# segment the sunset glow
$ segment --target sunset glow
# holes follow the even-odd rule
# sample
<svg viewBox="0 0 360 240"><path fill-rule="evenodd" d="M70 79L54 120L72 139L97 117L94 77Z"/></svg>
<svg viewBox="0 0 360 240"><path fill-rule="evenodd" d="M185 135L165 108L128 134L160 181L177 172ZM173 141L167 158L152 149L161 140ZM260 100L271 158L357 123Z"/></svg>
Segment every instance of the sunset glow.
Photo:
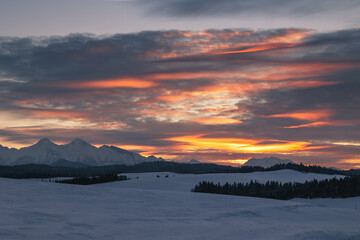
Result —
<svg viewBox="0 0 360 240"><path fill-rule="evenodd" d="M281 118L292 118L300 120L315 121L319 120L320 119L325 119L334 114L330 111L328 110L308 110L310 111L304 110L306 111L299 111L287 113L271 115L266 117ZM325 122L320 122L323 123Z"/></svg>
<svg viewBox="0 0 360 240"><path fill-rule="evenodd" d="M36 239L61 240L73 239L206 240L298 240L302 239L327 240L360 239L360 48L360 0L0 0L0 190L0 211L1 215L0 240Z"/></svg>
<svg viewBox="0 0 360 240"><path fill-rule="evenodd" d="M360 165L360 158L358 159L344 159L339 162L344 163L355 164Z"/></svg>
<svg viewBox="0 0 360 240"><path fill-rule="evenodd" d="M242 121L234 119L228 118L202 118L198 119L194 119L191 121L196 122L203 124L237 124L242 123Z"/></svg>
<svg viewBox="0 0 360 240"><path fill-rule="evenodd" d="M288 48L297 46L297 44L275 44L271 45L267 45L263 46L253 47L247 49L241 50L228 51L218 52L212 53L215 55L229 54L240 53L244 53L255 52L264 51L272 49L283 48Z"/></svg>
<svg viewBox="0 0 360 240"><path fill-rule="evenodd" d="M357 72L360 66L357 56L353 56L348 43L357 39L357 30L319 34L316 30L291 28L269 30L247 29L219 29L192 31L172 30L101 36L81 35L55 38L31 39L26 46L21 39L4 39L0 49L0 58L7 59L14 49L9 46L18 45L24 50L12 54L23 65L4 60L3 69L0 76L1 145L23 147L35 143L39 138L47 137L56 142L66 142L78 136L97 146L105 144L116 146L148 156L153 155L174 161L187 161L191 159L222 164L241 165L245 160L254 157L281 156L308 164L316 163L344 167L359 163L342 161L342 159L357 159L354 153L358 151L358 112L359 106ZM342 41L345 35L348 42Z"/></svg>
<svg viewBox="0 0 360 240"><path fill-rule="evenodd" d="M212 138L202 137L205 135L191 135L187 136L175 137L166 139L166 140L180 142L179 148L186 150L207 149L214 149L218 150L231 152L250 153L267 153L286 152L307 150L325 148L328 146L316 147L311 146L311 143L305 142L290 142L276 143L260 144L264 141L262 140L243 139L237 138ZM272 140L275 142L278 140Z"/></svg>
<svg viewBox="0 0 360 240"><path fill-rule="evenodd" d="M318 122L314 122L306 124L296 125L298 126L293 126L283 127L286 128L295 128L312 127L329 126L338 126L342 124L339 122L326 122L320 121Z"/></svg>
<svg viewBox="0 0 360 240"><path fill-rule="evenodd" d="M77 83L68 83L63 85L64 87L75 88L93 88L98 89L105 88L103 89L110 88L122 88L120 87L129 88L147 88L152 87L156 85L156 83L148 81L145 81L134 78L124 78L120 79L104 80L87 82Z"/></svg>

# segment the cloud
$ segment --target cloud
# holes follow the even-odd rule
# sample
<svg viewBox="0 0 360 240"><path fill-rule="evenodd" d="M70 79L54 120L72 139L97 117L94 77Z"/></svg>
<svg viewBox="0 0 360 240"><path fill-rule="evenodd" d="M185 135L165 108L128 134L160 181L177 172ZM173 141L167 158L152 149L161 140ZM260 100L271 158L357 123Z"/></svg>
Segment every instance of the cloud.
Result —
<svg viewBox="0 0 360 240"><path fill-rule="evenodd" d="M311 30L290 28L267 30L233 29L212 29L198 32L173 30L97 36L86 34L76 34L65 36L30 38L0 37L0 140L3 145L18 146L33 142L44 136L59 142L66 142L78 136L95 144L112 144L173 159L195 158L205 161L233 161L258 156L281 155L306 163L336 164L341 159L356 159L354 146L331 144L337 142L349 143L358 142L360 97L360 87L358 77L360 73L360 29L351 29L326 33L317 33ZM309 161L308 156L315 157Z"/></svg>
<svg viewBox="0 0 360 240"><path fill-rule="evenodd" d="M151 11L154 13L160 13L178 17L199 16L210 16L234 14L255 14L282 15L291 15L296 16L309 15L321 12L329 12L344 11L344 9L348 9L354 7L359 7L359 2L352 0L347 0L339 2L335 0L319 1L304 0L300 1L292 0L259 0L255 1L247 0L224 0L220 1L214 0L153 0L151 1L140 1L140 4L145 4L150 5Z"/></svg>
<svg viewBox="0 0 360 240"><path fill-rule="evenodd" d="M287 113L278 114L267 116L264 117L286 118L292 118L302 120L314 121L330 117L330 116L334 114L330 111L323 109L319 110L299 111Z"/></svg>

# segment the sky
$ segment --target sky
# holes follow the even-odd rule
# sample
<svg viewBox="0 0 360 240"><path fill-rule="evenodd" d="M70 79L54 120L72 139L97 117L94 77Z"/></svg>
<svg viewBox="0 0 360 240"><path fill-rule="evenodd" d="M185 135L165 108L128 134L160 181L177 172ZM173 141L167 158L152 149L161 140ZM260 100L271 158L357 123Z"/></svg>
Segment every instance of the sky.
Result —
<svg viewBox="0 0 360 240"><path fill-rule="evenodd" d="M0 5L0 132L0 145L18 148L28 146L46 137L59 144L66 143L75 138L81 138L96 146L111 145L138 152L146 156L153 155L175 161L188 161L192 159L221 164L240 165L250 158L274 156L293 160L298 163L337 167L345 169L360 167L360 18L360 2L356 0L334 1L257 0L134 0L130 1L92 0L1 0Z"/></svg>

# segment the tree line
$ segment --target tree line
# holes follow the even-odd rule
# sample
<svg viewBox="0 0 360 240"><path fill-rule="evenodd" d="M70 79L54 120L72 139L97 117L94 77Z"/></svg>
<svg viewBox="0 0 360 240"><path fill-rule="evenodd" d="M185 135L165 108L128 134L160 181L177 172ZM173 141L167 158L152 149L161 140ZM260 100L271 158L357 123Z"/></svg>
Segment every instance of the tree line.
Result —
<svg viewBox="0 0 360 240"><path fill-rule="evenodd" d="M327 179L319 181L315 179L311 181L307 181L304 183L294 183L292 182L282 183L274 181L269 181L264 184L255 181L251 181L248 183L226 183L222 185L219 183L216 184L212 182L203 181L196 185L191 191L197 192L233 195L255 197L268 198L284 200L295 198L342 198L360 196L360 176L348 176L340 179L337 178Z"/></svg>
<svg viewBox="0 0 360 240"><path fill-rule="evenodd" d="M147 172L170 172L188 174L224 173L248 173L258 171L274 171L284 169L289 169L304 172L309 172L327 174L338 174L345 175L350 174L355 175L360 173L359 171L345 171L317 166L309 166L294 164L280 164L269 168L245 166L247 167L235 167L219 165L207 163L193 164L160 161L158 162L147 162L134 165L120 165L98 166L90 166L82 168L64 167L31 164L12 166L0 166L0 177L13 178L43 178L66 177L87 177L111 174L138 173Z"/></svg>
<svg viewBox="0 0 360 240"><path fill-rule="evenodd" d="M106 174L108 175L89 177L77 177L70 179L58 180L54 180L55 183L74 184L81 185L87 185L104 183L116 181L119 181L128 180L127 176L114 174Z"/></svg>

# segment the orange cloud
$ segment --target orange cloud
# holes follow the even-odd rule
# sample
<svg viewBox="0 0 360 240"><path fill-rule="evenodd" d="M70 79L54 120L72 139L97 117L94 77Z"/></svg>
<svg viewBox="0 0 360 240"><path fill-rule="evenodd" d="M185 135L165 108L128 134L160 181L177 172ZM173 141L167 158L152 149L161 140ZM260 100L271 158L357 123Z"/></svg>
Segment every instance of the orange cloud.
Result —
<svg viewBox="0 0 360 240"><path fill-rule="evenodd" d="M291 118L299 120L314 121L316 121L320 119L325 119L335 114L332 111L328 110L301 110L303 111L298 111L287 113L277 114L268 116L264 116L262 117L271 118Z"/></svg>
<svg viewBox="0 0 360 240"><path fill-rule="evenodd" d="M202 110L204 112L215 112L220 111L224 109L223 107L215 107L211 108L207 108Z"/></svg>
<svg viewBox="0 0 360 240"><path fill-rule="evenodd" d="M336 82L332 82L314 81L284 81L286 82L278 83L277 85L278 87L289 88L311 88L323 86L327 86L337 84Z"/></svg>
<svg viewBox="0 0 360 240"><path fill-rule="evenodd" d="M41 110L38 109L34 110L29 110L28 112L32 115L36 117L43 118L56 118L72 120L79 121L85 120L84 116L85 114L80 112L76 112L60 110Z"/></svg>
<svg viewBox="0 0 360 240"><path fill-rule="evenodd" d="M252 47L242 50L234 50L224 51L214 52L210 54L213 55L219 55L228 54L241 53L256 52L269 50L273 49L284 48L290 48L298 46L300 44L294 43L281 43L279 44L273 44L260 46Z"/></svg>
<svg viewBox="0 0 360 240"><path fill-rule="evenodd" d="M166 102L178 102L186 100L206 102L207 101L215 99L231 99L234 95L245 94L249 94L255 92L259 92L270 87L261 83L250 83L246 82L240 83L229 81L223 81L220 83L215 82L209 85L205 86L198 87L190 91L186 91L166 92L165 94L161 94L156 97L156 99ZM217 106L213 108L213 110L223 108L222 106Z"/></svg>
<svg viewBox="0 0 360 240"><path fill-rule="evenodd" d="M295 126L291 126L285 127L283 128L295 128L312 127L329 126L340 126L343 124L339 121L332 121L328 122L321 121L317 122L314 122L306 124L299 125Z"/></svg>
<svg viewBox="0 0 360 240"><path fill-rule="evenodd" d="M331 85L335 83L322 82L320 81L285 81L268 84L263 82L240 82L228 81L224 80L219 83L215 82L206 86L201 86L194 89L190 91L181 91L161 93L155 99L162 101L171 103L172 102L178 102L186 100L192 100L196 99L198 101L200 98L204 100L205 98L218 99L222 98L224 99L228 99L241 94L250 94L276 88L305 88L309 87ZM220 105L211 109L219 109Z"/></svg>
<svg viewBox="0 0 360 240"><path fill-rule="evenodd" d="M241 121L236 119L228 118L223 118L217 117L219 118L211 117L209 118L201 118L190 120L193 122L195 122L203 124L214 125L231 124L235 124L244 123Z"/></svg>
<svg viewBox="0 0 360 240"><path fill-rule="evenodd" d="M139 80L155 81L180 79L185 80L197 79L204 78L213 79L242 80L240 79L263 81L275 81L301 79L319 76L346 69L351 68L356 66L349 64L321 63L314 62L309 63L295 64L288 64L280 66L262 66L255 68L244 69L241 71L215 72L210 71L194 72L185 72L163 73L145 75L138 79ZM320 81L311 80L310 82L321 83ZM333 83L325 83L328 84L335 84Z"/></svg>
<svg viewBox="0 0 360 240"><path fill-rule="evenodd" d="M262 66L259 68L251 68L240 71L218 72L207 71L197 72L183 72L165 73L151 74L134 77L122 77L114 79L109 79L81 82L65 82L56 84L57 87L74 88L104 89L119 88L131 88L144 89L157 86L159 85L158 81L181 80L186 80L201 79L203 78L223 81L222 86L225 86L229 84L238 84L237 89L244 89L245 83L248 90L250 88L255 89L259 88L258 82L244 83L236 83L236 81L252 80L259 81L277 81L290 80L279 83L275 86L267 85L259 89L282 87L290 87L294 88L301 87L310 87L337 84L334 82L326 82L313 80L309 81L303 81L304 78L316 77L325 74L353 67L351 64L315 63L305 63L303 64L291 64L280 66ZM257 47L250 51L256 51ZM255 86L251 87L251 84L256 84ZM229 89L234 89L232 85ZM248 50L240 50L244 52Z"/></svg>
<svg viewBox="0 0 360 240"><path fill-rule="evenodd" d="M254 39L249 37L247 42L246 40L248 36L259 34L257 31L249 31L235 30L227 32L209 32L203 31L197 32L175 31L168 32L161 34L166 38L171 38L175 50L177 45L181 47L179 51L168 53L152 51L147 53L148 56L158 58L168 58L188 56L200 54L209 54L225 52L232 53L231 50L227 50L225 49L248 48L245 51L251 52L267 50L262 46L266 45L277 44L297 44L306 36L314 32L310 30L301 30L289 29L280 34ZM242 41L233 41L241 37Z"/></svg>
<svg viewBox="0 0 360 240"><path fill-rule="evenodd" d="M153 87L159 85L156 83L151 81L143 80L136 78L120 78L118 79L113 79L103 80L91 81L75 83L67 83L59 84L60 87L73 88L91 88L100 89L119 88L121 87L126 88L148 88Z"/></svg>
<svg viewBox="0 0 360 240"><path fill-rule="evenodd" d="M119 129L127 126L127 124L125 123L121 123L112 122L108 123L101 123L96 125L96 128L103 129Z"/></svg>
<svg viewBox="0 0 360 240"><path fill-rule="evenodd" d="M183 93L178 94L162 95L157 96L156 99L161 101L168 102L178 102L182 100L187 94Z"/></svg>
<svg viewBox="0 0 360 240"><path fill-rule="evenodd" d="M344 166L344 168L350 168L348 167L355 168L360 168L360 158L350 158L348 159L342 159L337 162L339 164ZM359 156L354 156L357 157Z"/></svg>
<svg viewBox="0 0 360 240"><path fill-rule="evenodd" d="M204 137L203 138L204 134L198 134L196 135L191 135L175 137L172 137L164 140L179 142L178 148L185 150L195 151L198 150L207 150L212 149L222 151L232 152L247 153L266 153L283 152L285 153L309 150L313 150L318 149L327 148L330 146L311 146L311 143L306 142L288 141L278 143L277 140L273 140L274 143L262 144L265 140L260 140L237 138L208 138Z"/></svg>
<svg viewBox="0 0 360 240"><path fill-rule="evenodd" d="M359 164L360 166L360 158L356 158L358 159L343 159L337 162L339 163L354 164Z"/></svg>
<svg viewBox="0 0 360 240"><path fill-rule="evenodd" d="M347 146L355 146L360 147L360 142L352 142L340 141L338 142L328 142L328 143L336 145Z"/></svg>
<svg viewBox="0 0 360 240"><path fill-rule="evenodd" d="M226 160L219 159L221 160L217 159L213 161L211 161L211 162L219 164L223 164L233 166L240 166L244 164L245 162L249 160L250 159L224 159Z"/></svg>
<svg viewBox="0 0 360 240"><path fill-rule="evenodd" d="M248 31L244 31L236 30L237 31L225 32L221 32L216 35L218 36L224 40L228 40L234 37L239 36L250 36L252 33Z"/></svg>
<svg viewBox="0 0 360 240"><path fill-rule="evenodd" d="M135 114L158 115L164 115L175 116L173 115L180 116L186 116L187 114L181 111L169 110L159 109L155 109L157 110L138 110L128 112L130 113Z"/></svg>
<svg viewBox="0 0 360 240"><path fill-rule="evenodd" d="M321 76L322 75L332 73L338 71L355 67L353 64L343 64L327 63L309 62L311 63L291 64L286 64L279 66L261 66L248 70L243 71L237 75L233 74L233 77L243 78L245 79L261 81L272 81L301 79ZM315 81L313 78L311 81Z"/></svg>
<svg viewBox="0 0 360 240"><path fill-rule="evenodd" d="M264 42L269 43L276 43L281 42L286 43L297 42L301 40L305 37L314 32L312 31L314 30L299 30L290 29L286 30L285 34L281 35L272 36L265 39Z"/></svg>

